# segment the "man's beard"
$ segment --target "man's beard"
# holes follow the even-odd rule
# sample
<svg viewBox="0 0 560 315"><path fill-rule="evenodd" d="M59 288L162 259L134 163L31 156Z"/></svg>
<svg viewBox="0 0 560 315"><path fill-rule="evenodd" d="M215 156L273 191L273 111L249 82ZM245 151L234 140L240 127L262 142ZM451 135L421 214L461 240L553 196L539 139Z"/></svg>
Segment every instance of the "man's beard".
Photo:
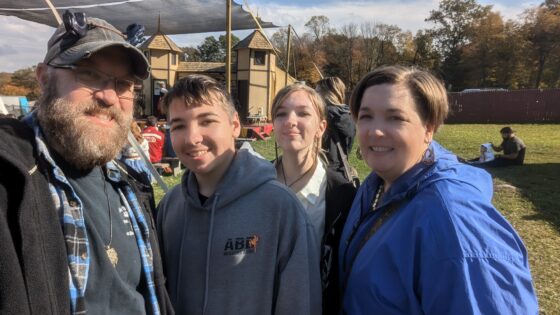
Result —
<svg viewBox="0 0 560 315"><path fill-rule="evenodd" d="M103 165L113 159L118 153L126 141L129 128L133 115L126 115L114 106L106 106L93 99L79 103L72 103L58 97L56 90L56 79L54 78L49 83L44 94L39 101L37 117L48 144L59 156L72 166L80 170L89 170L97 166ZM106 115L117 124L109 128L101 127L87 119L87 116Z"/></svg>

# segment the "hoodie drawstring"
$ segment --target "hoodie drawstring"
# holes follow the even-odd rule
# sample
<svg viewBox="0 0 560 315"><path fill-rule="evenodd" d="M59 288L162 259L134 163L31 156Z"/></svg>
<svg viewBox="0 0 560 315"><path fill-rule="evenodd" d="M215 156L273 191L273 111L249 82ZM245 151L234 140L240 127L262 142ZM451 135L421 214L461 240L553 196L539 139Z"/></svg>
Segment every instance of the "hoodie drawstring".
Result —
<svg viewBox="0 0 560 315"><path fill-rule="evenodd" d="M211 253L213 236L214 220L214 216L216 205L220 195L216 192L215 196L211 211L210 223L208 239L206 257L205 283L203 306L203 310L202 314L204 315L206 314L206 310L208 299L209 283L210 261L210 257Z"/></svg>
<svg viewBox="0 0 560 315"><path fill-rule="evenodd" d="M183 245L187 234L188 216L188 212L186 208L185 207L184 216L183 228L180 247L179 252L178 276L177 279L175 292L181 292L179 287L182 282L181 280L182 278L182 272L183 268L180 267L183 266ZM174 303L178 302L175 299Z"/></svg>

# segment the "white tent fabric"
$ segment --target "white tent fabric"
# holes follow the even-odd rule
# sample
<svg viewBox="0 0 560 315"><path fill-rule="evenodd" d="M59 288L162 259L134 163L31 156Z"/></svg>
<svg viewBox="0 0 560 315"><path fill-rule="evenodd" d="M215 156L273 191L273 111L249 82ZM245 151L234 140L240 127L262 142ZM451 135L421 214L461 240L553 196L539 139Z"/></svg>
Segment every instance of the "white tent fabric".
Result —
<svg viewBox="0 0 560 315"><path fill-rule="evenodd" d="M128 25L134 23L142 24L146 28L145 35L150 35L157 32L159 22L159 30L167 35L226 31L226 1L222 0L99 0L92 1L76 0L51 0L52 4L56 7L61 16L64 10L69 9L75 12L85 12L87 16L102 18L121 30L125 30ZM0 15L14 16L27 20L56 27L58 24L53 14L44 0L27 0L23 1L5 0L0 0ZM244 10L241 5L232 2L232 30L252 29L259 28L250 14ZM258 21L263 28L276 26L268 22Z"/></svg>

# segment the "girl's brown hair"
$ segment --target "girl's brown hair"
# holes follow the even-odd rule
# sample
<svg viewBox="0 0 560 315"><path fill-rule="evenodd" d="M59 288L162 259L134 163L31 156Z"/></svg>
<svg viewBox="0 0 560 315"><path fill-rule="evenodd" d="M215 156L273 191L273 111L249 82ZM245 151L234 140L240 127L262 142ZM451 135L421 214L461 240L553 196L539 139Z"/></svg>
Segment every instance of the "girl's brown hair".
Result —
<svg viewBox="0 0 560 315"><path fill-rule="evenodd" d="M317 82L316 91L324 98L328 105L336 105L341 106L345 104L346 89L345 85L341 79L337 77L327 77Z"/></svg>
<svg viewBox="0 0 560 315"><path fill-rule="evenodd" d="M279 109L282 103L292 94L299 91L305 92L309 98L311 102L314 109L318 116L319 122L327 119L326 107L325 103L320 95L313 89L305 85L306 84L296 83L285 87L279 91L273 100L272 104L271 113L273 122L275 120ZM312 150L314 160L318 155L325 161L327 160L321 156L321 146L322 138L315 138Z"/></svg>

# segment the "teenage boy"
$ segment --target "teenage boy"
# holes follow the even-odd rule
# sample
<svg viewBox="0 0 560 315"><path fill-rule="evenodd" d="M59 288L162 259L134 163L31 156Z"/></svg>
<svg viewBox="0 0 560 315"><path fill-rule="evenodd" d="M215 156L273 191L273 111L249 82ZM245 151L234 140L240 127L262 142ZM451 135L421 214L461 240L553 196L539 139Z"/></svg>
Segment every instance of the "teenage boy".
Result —
<svg viewBox="0 0 560 315"><path fill-rule="evenodd" d="M165 104L170 125L172 145L179 158L187 168L181 182L165 196L159 205L157 224L171 299L177 314L321 314L321 291L316 242L310 225L297 198L283 185L276 181L276 173L271 163L252 154L247 150L235 151L235 139L240 133L240 123L231 98L212 78L200 75L190 75L177 82L166 98Z"/></svg>

